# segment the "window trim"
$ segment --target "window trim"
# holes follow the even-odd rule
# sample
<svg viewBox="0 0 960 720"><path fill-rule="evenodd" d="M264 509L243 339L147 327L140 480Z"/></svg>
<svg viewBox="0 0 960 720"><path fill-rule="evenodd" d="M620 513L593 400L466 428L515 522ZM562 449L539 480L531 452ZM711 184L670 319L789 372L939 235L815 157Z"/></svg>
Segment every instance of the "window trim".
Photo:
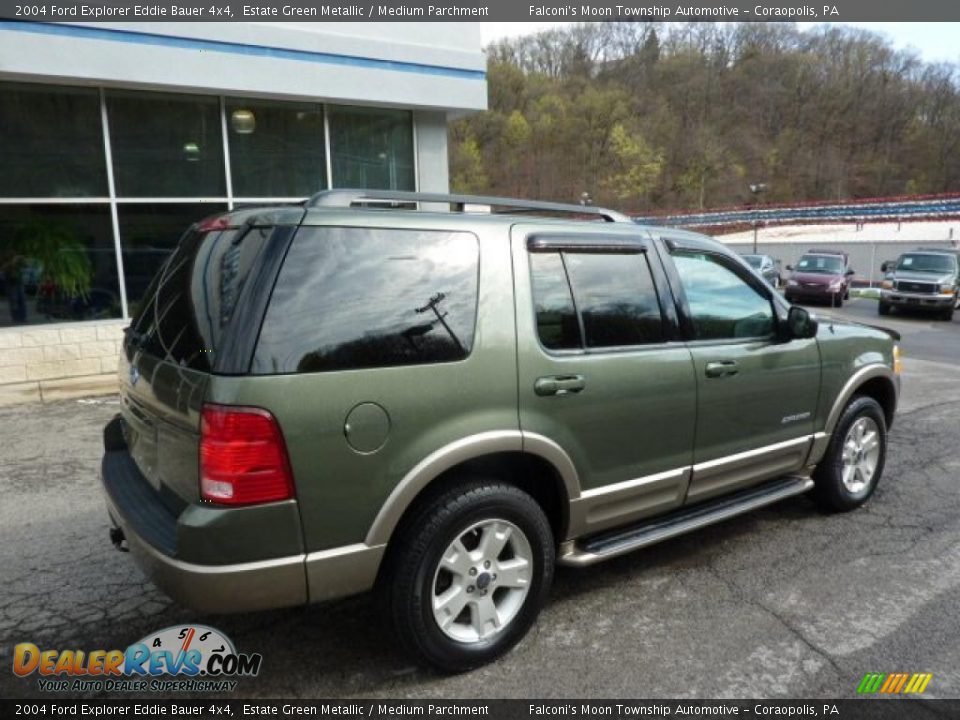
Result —
<svg viewBox="0 0 960 720"><path fill-rule="evenodd" d="M776 342L780 334L781 315L778 311L779 306L755 272L748 272L731 256L713 249L682 245L668 238L662 238L668 250L669 264L668 274L680 317L681 330L687 344L697 346L734 345ZM715 259L719 265L730 271L767 301L773 318L773 330L767 335L738 338L697 338L689 302L684 285L674 262L674 257L681 254L703 254Z"/></svg>

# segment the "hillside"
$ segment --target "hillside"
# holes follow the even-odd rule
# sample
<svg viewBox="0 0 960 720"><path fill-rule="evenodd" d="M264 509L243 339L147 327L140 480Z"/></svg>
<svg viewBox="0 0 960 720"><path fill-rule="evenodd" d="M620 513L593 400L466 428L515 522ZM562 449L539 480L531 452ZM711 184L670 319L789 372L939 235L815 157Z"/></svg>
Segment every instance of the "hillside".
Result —
<svg viewBox="0 0 960 720"><path fill-rule="evenodd" d="M913 53L894 49L883 37L858 29L827 25L802 32L791 23L687 23L584 23L488 46L489 111L457 121L451 128L451 180L454 190L576 201L586 192L593 201L636 212L672 208L697 208L757 201L831 200L960 190L960 75L955 64L926 64ZM761 196L751 196L749 184L765 183Z"/></svg>

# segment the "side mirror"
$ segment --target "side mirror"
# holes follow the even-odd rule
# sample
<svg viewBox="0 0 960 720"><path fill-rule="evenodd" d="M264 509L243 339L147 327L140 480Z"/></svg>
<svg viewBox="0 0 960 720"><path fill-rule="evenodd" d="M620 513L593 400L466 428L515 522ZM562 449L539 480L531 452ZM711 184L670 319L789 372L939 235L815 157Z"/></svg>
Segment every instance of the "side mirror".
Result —
<svg viewBox="0 0 960 720"><path fill-rule="evenodd" d="M845 273L846 276L851 276L855 275L855 273L854 269L850 268Z"/></svg>
<svg viewBox="0 0 960 720"><path fill-rule="evenodd" d="M818 321L804 308L797 306L791 306L787 318L787 327L789 339L806 339L815 337L818 330Z"/></svg>
<svg viewBox="0 0 960 720"><path fill-rule="evenodd" d="M786 270L791 271L795 270L793 266L788 264L787 266L786 264Z"/></svg>
<svg viewBox="0 0 960 720"><path fill-rule="evenodd" d="M882 273L887 273L890 268L891 263L888 261L883 261L880 268Z"/></svg>

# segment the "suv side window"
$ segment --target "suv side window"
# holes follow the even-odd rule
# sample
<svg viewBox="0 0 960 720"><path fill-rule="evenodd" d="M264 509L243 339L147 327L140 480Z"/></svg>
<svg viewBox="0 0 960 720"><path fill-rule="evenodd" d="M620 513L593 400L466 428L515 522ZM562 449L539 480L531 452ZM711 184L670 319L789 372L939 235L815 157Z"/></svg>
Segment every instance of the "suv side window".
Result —
<svg viewBox="0 0 960 720"><path fill-rule="evenodd" d="M665 338L663 320L655 287L645 254L560 252L530 253L534 303L539 337L547 349L593 349L632 346L663 342Z"/></svg>
<svg viewBox="0 0 960 720"><path fill-rule="evenodd" d="M680 278L687 299L696 340L737 339L767 337L774 332L774 314L771 301L750 285L714 256L706 253L680 251L673 254L672 258Z"/></svg>
<svg viewBox="0 0 960 720"><path fill-rule="evenodd" d="M253 374L302 373L455 361L466 358L472 349L477 311L479 248L477 238L471 233L368 228L306 227L299 230L278 277L263 324L252 368Z"/></svg>

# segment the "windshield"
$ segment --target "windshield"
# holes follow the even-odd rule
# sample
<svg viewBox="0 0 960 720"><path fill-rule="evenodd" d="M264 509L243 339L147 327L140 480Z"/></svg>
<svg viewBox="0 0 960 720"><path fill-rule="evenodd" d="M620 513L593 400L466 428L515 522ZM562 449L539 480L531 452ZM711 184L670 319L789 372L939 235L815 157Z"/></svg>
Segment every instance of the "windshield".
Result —
<svg viewBox="0 0 960 720"><path fill-rule="evenodd" d="M759 269L762 265L763 256L755 255L744 255L743 258L746 262L754 268Z"/></svg>
<svg viewBox="0 0 960 720"><path fill-rule="evenodd" d="M844 273L844 263L842 257L838 256L816 255L804 255L796 266L797 271L808 273L827 274L835 275Z"/></svg>
<svg viewBox="0 0 960 720"><path fill-rule="evenodd" d="M956 267L956 261L953 257L948 255L928 254L907 254L900 257L895 270L905 270L921 272L925 272L946 273L955 271Z"/></svg>

